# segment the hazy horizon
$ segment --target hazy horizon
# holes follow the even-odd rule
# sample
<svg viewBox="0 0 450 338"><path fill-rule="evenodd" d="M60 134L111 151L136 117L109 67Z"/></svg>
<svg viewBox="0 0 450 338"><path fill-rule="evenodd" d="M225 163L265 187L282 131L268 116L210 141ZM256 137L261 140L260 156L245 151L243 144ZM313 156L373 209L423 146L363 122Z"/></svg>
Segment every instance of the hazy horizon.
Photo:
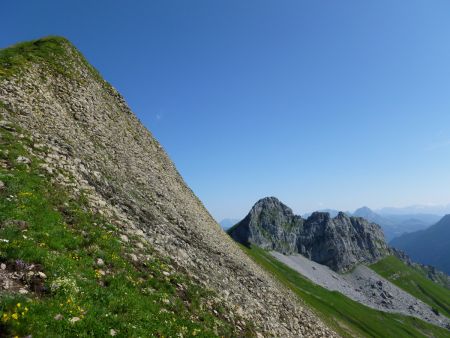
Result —
<svg viewBox="0 0 450 338"><path fill-rule="evenodd" d="M216 219L242 217L260 197L276 196L299 214L325 208L352 210L365 205L374 209L421 204L447 205L450 201L450 60L450 1L380 1L368 3L356 1L322 2L229 1L223 2L199 1L159 1L135 3L124 6L118 1L80 1L72 4L46 0L37 2L17 1L4 3L3 25L8 29L0 38L0 47L48 35L61 35L71 40L108 81L122 93L136 115L161 143L186 181Z"/></svg>
<svg viewBox="0 0 450 338"><path fill-rule="evenodd" d="M279 200L290 207L296 215L302 215L309 214L316 211L322 211L331 210L354 213L358 208L367 207L376 213L383 215L409 215L428 214L432 215L443 216L450 213L450 204L420 205L421 204L398 206L386 206L375 208L363 204L356 208L350 209L342 209L330 207L326 207L326 206L315 209L308 210L296 209L281 199ZM243 214L224 217L219 219L215 218L218 223L224 220L233 219L241 220L247 215L251 208L259 199L257 199L251 205Z"/></svg>

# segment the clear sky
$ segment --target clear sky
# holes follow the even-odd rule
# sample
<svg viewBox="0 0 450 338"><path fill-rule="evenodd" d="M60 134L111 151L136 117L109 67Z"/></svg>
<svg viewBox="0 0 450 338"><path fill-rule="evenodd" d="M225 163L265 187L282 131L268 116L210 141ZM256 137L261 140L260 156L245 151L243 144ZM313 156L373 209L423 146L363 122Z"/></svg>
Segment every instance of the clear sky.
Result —
<svg viewBox="0 0 450 338"><path fill-rule="evenodd" d="M450 1L418 0L336 1L266 0L92 1L33 1L15 0L2 3L0 46L5 47L16 42L48 35L61 35L70 39L88 59L125 97L132 109L163 145L189 185L218 220L226 217L239 218L245 215L256 200L267 195L277 196L299 213L323 208L352 209L365 205L374 207L420 204L446 204L450 202Z"/></svg>

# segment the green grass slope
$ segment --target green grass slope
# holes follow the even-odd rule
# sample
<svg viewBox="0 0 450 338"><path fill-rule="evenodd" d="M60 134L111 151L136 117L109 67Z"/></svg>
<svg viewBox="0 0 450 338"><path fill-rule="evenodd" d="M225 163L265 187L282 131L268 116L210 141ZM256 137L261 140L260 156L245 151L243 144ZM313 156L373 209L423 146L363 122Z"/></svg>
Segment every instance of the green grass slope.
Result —
<svg viewBox="0 0 450 338"><path fill-rule="evenodd" d="M21 282L35 291L24 295L17 292L0 291L0 337L22 336L45 337L105 337L112 333L119 337L189 337L236 336L235 328L223 319L223 310L211 293L189 280L187 276L172 269L170 260L159 256L145 242L140 245L139 254L147 255L148 259L137 262L130 258L130 253L138 253L135 245L140 239L131 237L126 245L119 240L120 228L90 211L83 197L74 198L62 187L54 184L46 172L40 169L38 158L31 155L27 149L32 149L35 153L46 150L34 147L33 142L21 133L0 127L0 180L5 186L0 185L0 262L3 268L2 273L26 272L35 270L44 273L44 277L30 280L25 277ZM28 164L21 163L19 156L25 156L32 161ZM100 258L105 262L100 266L95 262Z"/></svg>
<svg viewBox="0 0 450 338"><path fill-rule="evenodd" d="M72 53L76 53L79 61L93 73L97 78L102 79L99 74L85 59L69 41L63 37L53 36L49 36L44 38L19 43L4 49L0 49L0 79L18 75L30 64L44 64L48 70L70 78L77 76L74 72L75 68L67 56L68 50Z"/></svg>
<svg viewBox="0 0 450 338"><path fill-rule="evenodd" d="M341 335L347 337L449 337L450 332L446 330L424 322L415 318L373 310L352 300L337 292L329 291L311 282L284 264L278 261L267 252L255 246L249 248L241 246L244 251L256 262L276 277L280 282L288 287L296 294L328 324L332 327Z"/></svg>
<svg viewBox="0 0 450 338"><path fill-rule="evenodd" d="M450 290L443 287L431 281L419 271L411 267L407 266L404 262L393 256L389 256L370 266L376 272L396 285L429 305L440 313L450 318Z"/></svg>

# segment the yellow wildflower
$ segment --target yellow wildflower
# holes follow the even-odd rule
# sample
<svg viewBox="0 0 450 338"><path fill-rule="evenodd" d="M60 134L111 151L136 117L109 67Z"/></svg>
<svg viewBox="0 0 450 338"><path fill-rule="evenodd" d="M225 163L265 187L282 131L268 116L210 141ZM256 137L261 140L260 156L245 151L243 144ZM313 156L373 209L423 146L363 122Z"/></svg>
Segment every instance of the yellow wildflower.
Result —
<svg viewBox="0 0 450 338"><path fill-rule="evenodd" d="M20 192L18 195L22 197L32 196L33 195L32 192Z"/></svg>
<svg viewBox="0 0 450 338"><path fill-rule="evenodd" d="M16 320L18 320L19 316L17 313L15 313L11 315L12 318Z"/></svg>
<svg viewBox="0 0 450 338"><path fill-rule="evenodd" d="M20 308L21 307L21 303L17 303L16 306L16 307Z"/></svg>

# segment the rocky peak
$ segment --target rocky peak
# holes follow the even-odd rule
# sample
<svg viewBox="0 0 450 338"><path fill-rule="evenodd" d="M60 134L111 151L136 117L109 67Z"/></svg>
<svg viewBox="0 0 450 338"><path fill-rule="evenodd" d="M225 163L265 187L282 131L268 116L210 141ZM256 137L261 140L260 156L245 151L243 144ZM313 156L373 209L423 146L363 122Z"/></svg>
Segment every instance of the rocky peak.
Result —
<svg viewBox="0 0 450 338"><path fill-rule="evenodd" d="M359 210L359 212L365 212L369 213L373 212L372 209L371 209L368 207L366 206L365 206L358 208L355 212L356 214Z"/></svg>
<svg viewBox="0 0 450 338"><path fill-rule="evenodd" d="M245 218L229 231L230 236L237 241L246 244L255 244L266 249L278 251L287 254L299 253L319 263L324 264L337 271L345 271L362 262L373 262L387 254L389 250L380 227L376 224L359 217L351 217L340 211L336 217L331 218L329 212L314 212L306 220L293 214L291 209L272 196L258 201Z"/></svg>
<svg viewBox="0 0 450 338"><path fill-rule="evenodd" d="M283 214L288 215L293 215L292 209L287 206L280 201L275 197L265 197L256 202L252 208L252 211L256 213L257 212L264 212L268 210L273 210L273 211L277 210Z"/></svg>
<svg viewBox="0 0 450 338"><path fill-rule="evenodd" d="M353 214L354 216L363 217L367 219L370 219L370 217L376 215L376 213L368 207L366 206L364 206L356 210Z"/></svg>
<svg viewBox="0 0 450 338"><path fill-rule="evenodd" d="M237 241L246 245L252 242L250 239L258 238L258 245L264 248L285 253L290 253L295 252L294 241L295 243L295 237L294 233L303 225L303 219L299 216L295 216L290 208L274 197L267 197L258 201L251 209L248 215L240 222L227 231Z"/></svg>
<svg viewBox="0 0 450 338"><path fill-rule="evenodd" d="M281 225L286 224L290 222L294 215L292 209L280 202L277 198L273 197L267 197L259 200L252 208L250 212L253 219L258 219L258 222L266 224L269 223L276 223Z"/></svg>

